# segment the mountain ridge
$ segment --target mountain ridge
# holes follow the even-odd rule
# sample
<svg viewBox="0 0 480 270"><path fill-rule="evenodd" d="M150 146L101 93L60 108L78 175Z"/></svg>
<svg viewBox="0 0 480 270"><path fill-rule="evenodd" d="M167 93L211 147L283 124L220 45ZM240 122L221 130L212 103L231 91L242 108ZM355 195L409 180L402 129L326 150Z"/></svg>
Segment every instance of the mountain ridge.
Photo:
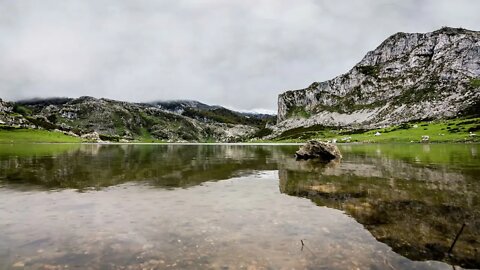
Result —
<svg viewBox="0 0 480 270"><path fill-rule="evenodd" d="M443 119L471 114L478 115L480 106L480 32L458 28L445 27L429 33L397 33L390 36L375 49L367 53L363 59L347 72L332 79L322 82L315 82L305 89L286 91L278 96L278 105L277 124L275 128L276 134L289 129L316 125L335 126L341 128L368 129L418 120L435 119Z"/></svg>
<svg viewBox="0 0 480 270"><path fill-rule="evenodd" d="M195 101L183 102L173 101L169 103L175 105L171 108L166 108L157 102L151 103L137 103L85 96L77 98L57 98L25 100L16 102L5 102L0 100L0 124L7 126L19 128L55 130L74 136L85 136L97 141L103 140L112 141L178 141L201 142L211 141L228 142L243 141L252 137L270 121L274 121L273 116L266 118L262 115L255 117L248 117L241 113L232 111L219 106L211 106ZM181 105L184 111L179 111L177 107Z"/></svg>

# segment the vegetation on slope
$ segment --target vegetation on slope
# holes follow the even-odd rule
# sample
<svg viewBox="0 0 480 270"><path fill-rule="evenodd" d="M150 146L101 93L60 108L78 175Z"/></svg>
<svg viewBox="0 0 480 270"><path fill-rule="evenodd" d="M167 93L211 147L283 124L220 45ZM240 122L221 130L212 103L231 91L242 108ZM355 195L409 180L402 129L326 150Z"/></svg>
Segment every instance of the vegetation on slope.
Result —
<svg viewBox="0 0 480 270"><path fill-rule="evenodd" d="M66 135L60 132L55 132L43 130L33 129L0 129L0 143L4 144L7 143L63 143L76 143L83 142L81 138Z"/></svg>
<svg viewBox="0 0 480 270"><path fill-rule="evenodd" d="M275 116L271 116L270 118L263 119L256 117L249 117L225 108L215 108L207 110L201 109L190 108L186 108L182 114L182 115L202 121L207 121L231 124L237 124L253 126L263 128L267 122L274 123L276 120Z"/></svg>
<svg viewBox="0 0 480 270"><path fill-rule="evenodd" d="M428 136L428 142L479 142L480 128L480 118L472 118L468 119L456 119L405 123L391 127L369 130L354 130L336 129L332 127L317 125L309 127L301 127L285 131L279 136L272 141L278 142L303 142L310 139L325 140L337 140L337 142L364 142L373 143L396 142L422 142L422 136Z"/></svg>
<svg viewBox="0 0 480 270"><path fill-rule="evenodd" d="M85 96L75 99L64 98L29 100L15 103L7 102L2 102L0 108L0 123L14 127L42 129L51 131L59 130L72 135L87 136L94 140L91 135L98 132L97 140L116 142L162 142L166 141L213 142L217 141L226 142L236 142L246 140L267 124L275 122L275 116L260 114L252 114L237 112L218 106L211 106L193 101L176 101L153 104L142 104L89 97Z"/></svg>
<svg viewBox="0 0 480 270"><path fill-rule="evenodd" d="M284 132L278 137L269 141L261 140L250 141L252 142L304 142L311 139L322 140L327 140L340 142L388 143L395 142L401 143L410 142L421 142L423 136L428 136L428 142L480 142L480 118L473 118L469 119L455 119L439 121L406 123L391 127L369 130L338 130L333 127L329 127L318 125L304 128L302 127L289 130ZM32 129L22 129L8 128L3 125L0 129L0 143L75 143L86 141L78 137L69 136L60 132ZM135 142L148 143L162 143L165 141L155 138L145 128ZM100 138L105 141L119 142L119 138L101 134ZM270 135L271 129L261 129L254 137L261 137ZM202 142L214 142L214 140L206 140Z"/></svg>

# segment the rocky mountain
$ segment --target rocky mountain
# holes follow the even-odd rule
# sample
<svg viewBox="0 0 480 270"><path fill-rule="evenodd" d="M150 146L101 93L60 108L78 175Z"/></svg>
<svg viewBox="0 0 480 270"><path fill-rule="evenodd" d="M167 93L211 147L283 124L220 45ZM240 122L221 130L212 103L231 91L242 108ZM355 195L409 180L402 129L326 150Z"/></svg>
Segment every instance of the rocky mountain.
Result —
<svg viewBox="0 0 480 270"><path fill-rule="evenodd" d="M480 32L457 28L445 28L429 33L397 33L388 38L374 50L367 53L365 57L348 72L325 82L315 82L305 89L289 91L279 95L276 133L299 127L307 127L317 125L335 127L346 127L352 129L382 127L415 120L440 119L480 114Z"/></svg>
<svg viewBox="0 0 480 270"><path fill-rule="evenodd" d="M149 103L147 103L158 107L159 108L169 111L174 112L181 114L186 110L190 109L203 110L210 110L220 108L222 106L208 105L198 101L192 100L170 100L168 101L157 101Z"/></svg>
<svg viewBox="0 0 480 270"><path fill-rule="evenodd" d="M208 105L197 101L187 100L174 100L172 101L160 101L149 103L159 108L193 118L203 122L217 122L233 124L241 124L259 127L264 127L266 123L273 124L276 122L276 116L272 115L256 113L249 113L234 111L218 105Z"/></svg>
<svg viewBox="0 0 480 270"><path fill-rule="evenodd" d="M0 101L0 125L24 128L37 128L60 131L73 136L83 136L95 140L118 141L149 141L153 140L172 141L187 141L194 142L211 141L228 142L243 141L251 138L266 125L267 119L254 119L218 106L212 106L192 101L188 103L171 102L172 107L166 107L165 103L143 104L118 101L107 99L99 99L91 97L81 97L76 99L66 98L40 99L12 103ZM218 110L224 110L222 115Z"/></svg>
<svg viewBox="0 0 480 270"><path fill-rule="evenodd" d="M7 102L6 102L1 99L0 100L0 125L2 125L12 127L18 127L22 126L27 128L30 127L29 122L28 120L24 118L22 114L18 113L15 109L14 104Z"/></svg>

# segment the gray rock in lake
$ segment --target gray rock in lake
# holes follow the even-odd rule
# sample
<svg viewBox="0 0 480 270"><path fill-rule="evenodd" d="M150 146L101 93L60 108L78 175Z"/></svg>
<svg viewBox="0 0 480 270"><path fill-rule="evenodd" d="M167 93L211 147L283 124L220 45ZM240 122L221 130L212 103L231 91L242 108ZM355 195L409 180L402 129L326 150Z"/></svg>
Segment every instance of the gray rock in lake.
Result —
<svg viewBox="0 0 480 270"><path fill-rule="evenodd" d="M329 162L329 161L343 158L337 146L333 144L312 140L300 147L300 148L295 154L296 159L319 159L323 161Z"/></svg>

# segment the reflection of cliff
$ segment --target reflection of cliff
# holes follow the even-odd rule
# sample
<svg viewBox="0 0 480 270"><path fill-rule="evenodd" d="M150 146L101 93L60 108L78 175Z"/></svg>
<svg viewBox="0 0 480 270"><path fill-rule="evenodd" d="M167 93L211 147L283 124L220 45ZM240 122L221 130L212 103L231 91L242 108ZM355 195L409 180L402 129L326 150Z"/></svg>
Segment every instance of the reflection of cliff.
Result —
<svg viewBox="0 0 480 270"><path fill-rule="evenodd" d="M400 254L417 260L434 259L443 260L443 252L448 249L453 237L464 221L470 222L456 245L452 262L469 267L480 267L480 244L478 238L480 234L480 184L478 180L478 167L477 146L463 145L432 145L427 148L421 145L402 147L383 145L354 145L342 146L344 157L342 162L325 165L311 161L294 161L293 154L299 146L183 145L44 145L38 146L18 146L6 149L0 147L0 185L26 189L39 188L49 189L72 188L80 189L99 188L134 181L160 187L189 187L207 181L225 179L261 170L279 170L280 190L286 194L308 198L319 205L343 210L365 226L377 239L387 244ZM464 162L461 166L454 162L460 159Z"/></svg>
<svg viewBox="0 0 480 270"><path fill-rule="evenodd" d="M441 167L420 167L402 161L382 158L351 157L346 162L324 166L310 162L287 161L279 164L280 190L286 194L308 198L318 205L339 209L344 211L366 227L377 239L389 245L395 251L411 259L420 260L432 259L437 260L444 260L467 267L479 268L480 264L480 243L478 239L480 232L480 197L477 192L480 184L471 176L449 171ZM449 248L453 238L464 221L471 222L458 241L451 259L444 258L444 254Z"/></svg>
<svg viewBox="0 0 480 270"><path fill-rule="evenodd" d="M247 172L258 170L275 170L277 157L282 154L280 148L265 146L232 146L182 145L84 145L74 150L52 155L13 156L0 160L0 182L11 184L31 184L45 188L75 188L79 189L104 187L132 181L148 181L149 184L166 187L185 187L195 185L205 181L225 179Z"/></svg>

